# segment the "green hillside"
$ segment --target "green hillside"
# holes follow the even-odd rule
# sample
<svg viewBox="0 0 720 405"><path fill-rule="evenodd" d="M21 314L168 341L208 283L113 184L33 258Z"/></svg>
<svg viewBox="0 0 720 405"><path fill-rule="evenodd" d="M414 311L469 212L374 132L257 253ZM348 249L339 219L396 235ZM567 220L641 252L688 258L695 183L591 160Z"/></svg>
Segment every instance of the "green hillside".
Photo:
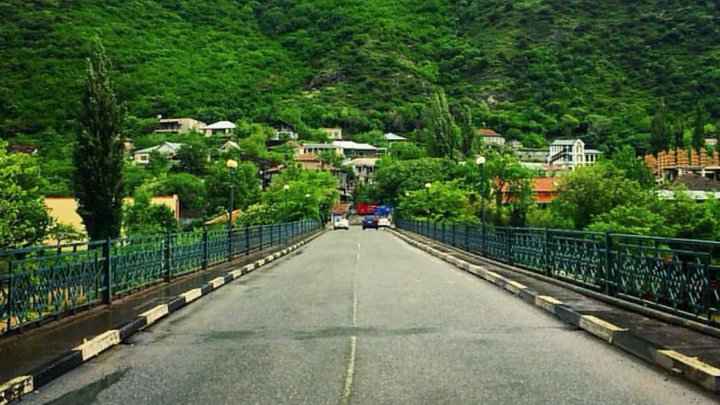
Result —
<svg viewBox="0 0 720 405"><path fill-rule="evenodd" d="M0 134L7 139L17 134L35 134L52 127L62 134L72 134L91 37L99 34L115 67L115 89L132 117L191 116L207 121L221 119L259 121L280 118L310 126L341 125L350 133L378 129L408 134L421 125L421 112L431 91L443 86L453 106L470 105L478 125L484 123L529 144L540 144L543 138L576 135L596 146L630 143L639 148L646 147L653 109L664 100L671 114L689 118L699 109L706 114L708 124L720 120L720 104L715 101L720 91L720 2L692 0L599 1L581 0L454 0L267 0L263 1L115 0L7 0L0 5Z"/></svg>

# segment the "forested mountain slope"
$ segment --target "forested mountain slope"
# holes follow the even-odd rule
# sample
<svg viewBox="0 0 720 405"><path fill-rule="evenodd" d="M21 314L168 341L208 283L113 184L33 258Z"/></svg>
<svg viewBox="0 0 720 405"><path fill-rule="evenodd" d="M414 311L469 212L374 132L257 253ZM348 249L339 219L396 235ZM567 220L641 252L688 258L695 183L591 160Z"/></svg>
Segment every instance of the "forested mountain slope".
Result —
<svg viewBox="0 0 720 405"><path fill-rule="evenodd" d="M218 119L257 121L280 118L313 126L340 125L353 132L377 129L408 133L422 124L420 114L430 92L443 86L453 106L470 105L478 125L484 123L529 144L541 143L541 138L580 136L596 146L628 141L641 148L646 145L654 108L664 101L672 115L688 118L700 110L710 124L720 118L720 18L720 1L683 0L603 1L579 0L454 0L267 0L263 1L195 0L7 0L0 4L0 130L4 138L20 133L33 134L50 127L71 134L91 38L100 35L114 64L116 91L133 117L192 116L209 122Z"/></svg>

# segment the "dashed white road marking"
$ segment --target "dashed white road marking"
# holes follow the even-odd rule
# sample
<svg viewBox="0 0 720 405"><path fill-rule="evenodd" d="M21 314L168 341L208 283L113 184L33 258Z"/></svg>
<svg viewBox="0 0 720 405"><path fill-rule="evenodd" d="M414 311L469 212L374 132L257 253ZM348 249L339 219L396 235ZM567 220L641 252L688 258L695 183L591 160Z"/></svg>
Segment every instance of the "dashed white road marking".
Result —
<svg viewBox="0 0 720 405"><path fill-rule="evenodd" d="M357 337L354 333L350 338L350 352L343 393L341 400L341 405L347 405L351 396L354 373L356 357ZM360 254L360 241L358 236L356 260L354 269L353 292L353 304L352 325L354 329L357 325L357 274L359 266Z"/></svg>

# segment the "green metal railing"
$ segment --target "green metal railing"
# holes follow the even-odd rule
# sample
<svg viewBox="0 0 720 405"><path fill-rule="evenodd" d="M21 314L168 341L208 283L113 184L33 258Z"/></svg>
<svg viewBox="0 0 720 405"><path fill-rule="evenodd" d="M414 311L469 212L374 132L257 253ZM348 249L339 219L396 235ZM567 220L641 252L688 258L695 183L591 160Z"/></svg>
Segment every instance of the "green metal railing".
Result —
<svg viewBox="0 0 720 405"><path fill-rule="evenodd" d="M206 269L210 266L287 242L320 229L321 223L316 220L303 220L297 222L241 228L190 232L127 238L0 251L0 334L25 327L30 324L98 303L110 303L114 298L148 286L193 272Z"/></svg>
<svg viewBox="0 0 720 405"><path fill-rule="evenodd" d="M702 322L716 325L720 319L720 243L712 241L651 237L632 235L537 228L524 228L475 225L458 223L436 223L398 219L396 223L397 228L412 232L457 248L593 290L606 295L634 302Z"/></svg>

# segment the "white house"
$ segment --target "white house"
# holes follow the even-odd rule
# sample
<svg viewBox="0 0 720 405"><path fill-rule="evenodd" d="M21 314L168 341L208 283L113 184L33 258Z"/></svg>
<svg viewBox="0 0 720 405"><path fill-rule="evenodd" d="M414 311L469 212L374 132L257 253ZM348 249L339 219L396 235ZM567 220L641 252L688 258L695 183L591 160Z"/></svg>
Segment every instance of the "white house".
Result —
<svg viewBox="0 0 720 405"><path fill-rule="evenodd" d="M234 123L227 121L220 121L215 123L214 123L203 128L203 132L204 132L206 136L231 135L235 132L236 126Z"/></svg>
<svg viewBox="0 0 720 405"><path fill-rule="evenodd" d="M547 163L551 166L558 166L570 169L585 165L594 164L602 153L600 151L592 149L586 149L583 140L577 139L575 140L556 140L551 143L549 149L549 153Z"/></svg>
<svg viewBox="0 0 720 405"><path fill-rule="evenodd" d="M169 160L173 160L177 153L182 147L181 143L164 142L162 144L147 148L136 151L133 154L133 160L135 164L142 165L146 165L150 163L150 156L152 152L156 152L161 154L168 158Z"/></svg>
<svg viewBox="0 0 720 405"><path fill-rule="evenodd" d="M386 148L378 148L372 145L363 143L358 143L351 141L334 141L331 143L325 143L321 144L317 143L309 143L303 145L303 153L313 153L317 154L324 151L333 151L339 155L345 157L377 157L385 152Z"/></svg>

